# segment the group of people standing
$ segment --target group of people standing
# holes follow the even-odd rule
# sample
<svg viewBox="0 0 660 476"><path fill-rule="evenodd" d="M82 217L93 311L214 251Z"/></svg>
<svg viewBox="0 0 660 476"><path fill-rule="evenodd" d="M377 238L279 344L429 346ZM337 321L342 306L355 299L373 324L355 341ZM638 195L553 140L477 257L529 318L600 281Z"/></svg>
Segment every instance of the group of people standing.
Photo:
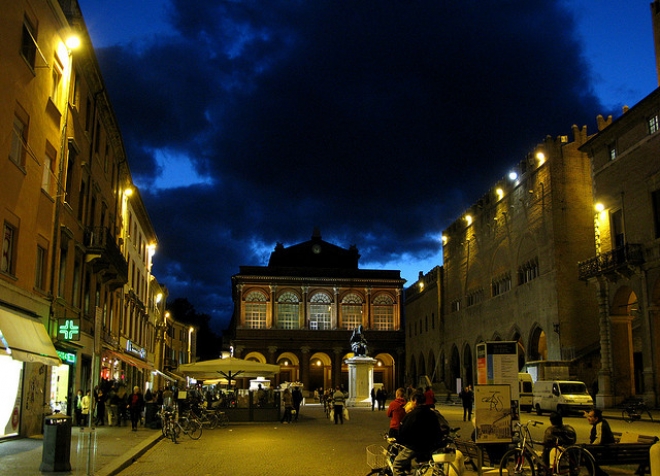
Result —
<svg viewBox="0 0 660 476"><path fill-rule="evenodd" d="M385 410L385 405L388 395L387 391L383 387L379 387L378 390L372 388L370 393L371 401L371 408L373 412L377 404L379 412L381 410Z"/></svg>
<svg viewBox="0 0 660 476"><path fill-rule="evenodd" d="M137 431L138 423L141 419L142 412L147 402L154 402L154 397L149 389L144 397L138 386L134 386L132 394L128 394L123 386L113 385L105 390L98 386L94 389L93 397L89 389L85 394L79 389L74 399L74 424L83 427L90 423L90 418L93 418L92 423L96 426L103 426L107 423L121 426L123 420L130 419L133 431ZM109 404L110 414L105 410Z"/></svg>

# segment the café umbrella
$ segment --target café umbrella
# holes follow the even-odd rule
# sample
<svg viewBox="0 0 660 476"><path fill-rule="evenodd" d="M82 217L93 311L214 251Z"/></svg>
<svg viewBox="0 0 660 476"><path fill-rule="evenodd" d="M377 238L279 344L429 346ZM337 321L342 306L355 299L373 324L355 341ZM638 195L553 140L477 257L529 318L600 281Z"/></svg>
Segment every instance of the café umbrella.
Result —
<svg viewBox="0 0 660 476"><path fill-rule="evenodd" d="M251 360L245 360L233 357L209 360L180 365L177 371L199 380L223 378L231 381L237 378L242 378L271 377L280 372L280 367L276 365L263 363Z"/></svg>

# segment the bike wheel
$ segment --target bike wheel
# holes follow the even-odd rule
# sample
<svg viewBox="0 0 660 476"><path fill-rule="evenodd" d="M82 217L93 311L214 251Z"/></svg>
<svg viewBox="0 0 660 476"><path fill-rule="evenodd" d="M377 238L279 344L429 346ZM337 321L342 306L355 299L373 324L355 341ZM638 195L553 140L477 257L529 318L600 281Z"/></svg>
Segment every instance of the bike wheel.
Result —
<svg viewBox="0 0 660 476"><path fill-rule="evenodd" d="M500 464L500 476L510 476L514 475L521 476L535 476L535 471L533 462L529 455L524 451L518 448L516 448L505 453L502 458Z"/></svg>
<svg viewBox="0 0 660 476"><path fill-rule="evenodd" d="M229 420L228 416L225 412L221 412L221 413L217 415L218 423L219 421L220 426L228 426L229 422Z"/></svg>
<svg viewBox="0 0 660 476"><path fill-rule="evenodd" d="M170 435L171 440L175 443L177 443L177 441L179 430L179 426L174 422L170 422L168 431Z"/></svg>
<svg viewBox="0 0 660 476"><path fill-rule="evenodd" d="M630 412L626 411L628 410L623 410L622 412L622 416L623 420L627 422L627 423L631 423L633 420L630 415Z"/></svg>
<svg viewBox="0 0 660 476"><path fill-rule="evenodd" d="M211 413L207 415L208 421L208 428L213 429L217 428L218 424L219 423L217 414Z"/></svg>
<svg viewBox="0 0 660 476"><path fill-rule="evenodd" d="M650 420L650 421L654 422L653 417L650 411L649 410L645 410L645 412L648 416Z"/></svg>
<svg viewBox="0 0 660 476"><path fill-rule="evenodd" d="M593 476L595 472L595 465L593 456L588 451L581 447L577 446L570 446L561 453L558 463L558 474L572 476Z"/></svg>
<svg viewBox="0 0 660 476"><path fill-rule="evenodd" d="M198 440L201 437L202 433L202 426L200 422L196 420L190 420L188 423L187 429L187 433L190 438L194 440Z"/></svg>

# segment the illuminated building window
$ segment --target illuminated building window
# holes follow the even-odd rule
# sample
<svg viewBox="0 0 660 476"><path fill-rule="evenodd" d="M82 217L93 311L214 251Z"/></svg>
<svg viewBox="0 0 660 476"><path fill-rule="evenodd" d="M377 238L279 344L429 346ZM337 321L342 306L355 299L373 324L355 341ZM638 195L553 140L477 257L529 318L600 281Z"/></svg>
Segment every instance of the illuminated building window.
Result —
<svg viewBox="0 0 660 476"><path fill-rule="evenodd" d="M654 115L648 119L648 124L649 134L652 134L657 133L660 127L658 115Z"/></svg>
<svg viewBox="0 0 660 476"><path fill-rule="evenodd" d="M457 312L461 310L461 301L462 300L458 299L451 302L451 311L453 312Z"/></svg>
<svg viewBox="0 0 660 476"><path fill-rule="evenodd" d="M615 160L617 157L617 152L615 144L610 144L608 147L609 155L609 159L611 160Z"/></svg>
<svg viewBox="0 0 660 476"><path fill-rule="evenodd" d="M294 293L286 292L279 297L277 305L277 320L276 327L280 329L299 329L299 299Z"/></svg>
<svg viewBox="0 0 660 476"><path fill-rule="evenodd" d="M362 299L356 294L352 293L345 296L342 301L341 310L341 327L345 329L354 329L362 324Z"/></svg>
<svg viewBox="0 0 660 476"><path fill-rule="evenodd" d="M266 327L266 297L264 294L255 291L248 294L245 299L245 327L253 329L261 329Z"/></svg>
<svg viewBox="0 0 660 476"><path fill-rule="evenodd" d="M331 301L330 297L323 293L318 293L310 298L310 317L309 328L316 330L331 330Z"/></svg>
<svg viewBox="0 0 660 476"><path fill-rule="evenodd" d="M378 295L373 302L373 329L378 330L394 330L394 301L390 296L384 295Z"/></svg>

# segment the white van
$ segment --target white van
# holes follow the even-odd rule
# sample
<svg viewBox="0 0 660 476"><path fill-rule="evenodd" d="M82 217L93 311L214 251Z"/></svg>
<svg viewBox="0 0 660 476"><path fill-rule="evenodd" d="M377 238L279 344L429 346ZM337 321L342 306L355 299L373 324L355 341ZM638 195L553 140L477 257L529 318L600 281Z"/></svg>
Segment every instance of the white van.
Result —
<svg viewBox="0 0 660 476"><path fill-rule="evenodd" d="M539 416L544 411L550 412L555 411L563 415L567 415L572 412L587 411L593 408L593 399L589 394L586 386L583 382L577 381L563 381L559 380L545 381L540 380L534 384L533 393L533 404L534 408Z"/></svg>
<svg viewBox="0 0 660 476"><path fill-rule="evenodd" d="M533 408L533 381L532 376L528 373L518 373L519 391L519 407L521 411L531 412Z"/></svg>

